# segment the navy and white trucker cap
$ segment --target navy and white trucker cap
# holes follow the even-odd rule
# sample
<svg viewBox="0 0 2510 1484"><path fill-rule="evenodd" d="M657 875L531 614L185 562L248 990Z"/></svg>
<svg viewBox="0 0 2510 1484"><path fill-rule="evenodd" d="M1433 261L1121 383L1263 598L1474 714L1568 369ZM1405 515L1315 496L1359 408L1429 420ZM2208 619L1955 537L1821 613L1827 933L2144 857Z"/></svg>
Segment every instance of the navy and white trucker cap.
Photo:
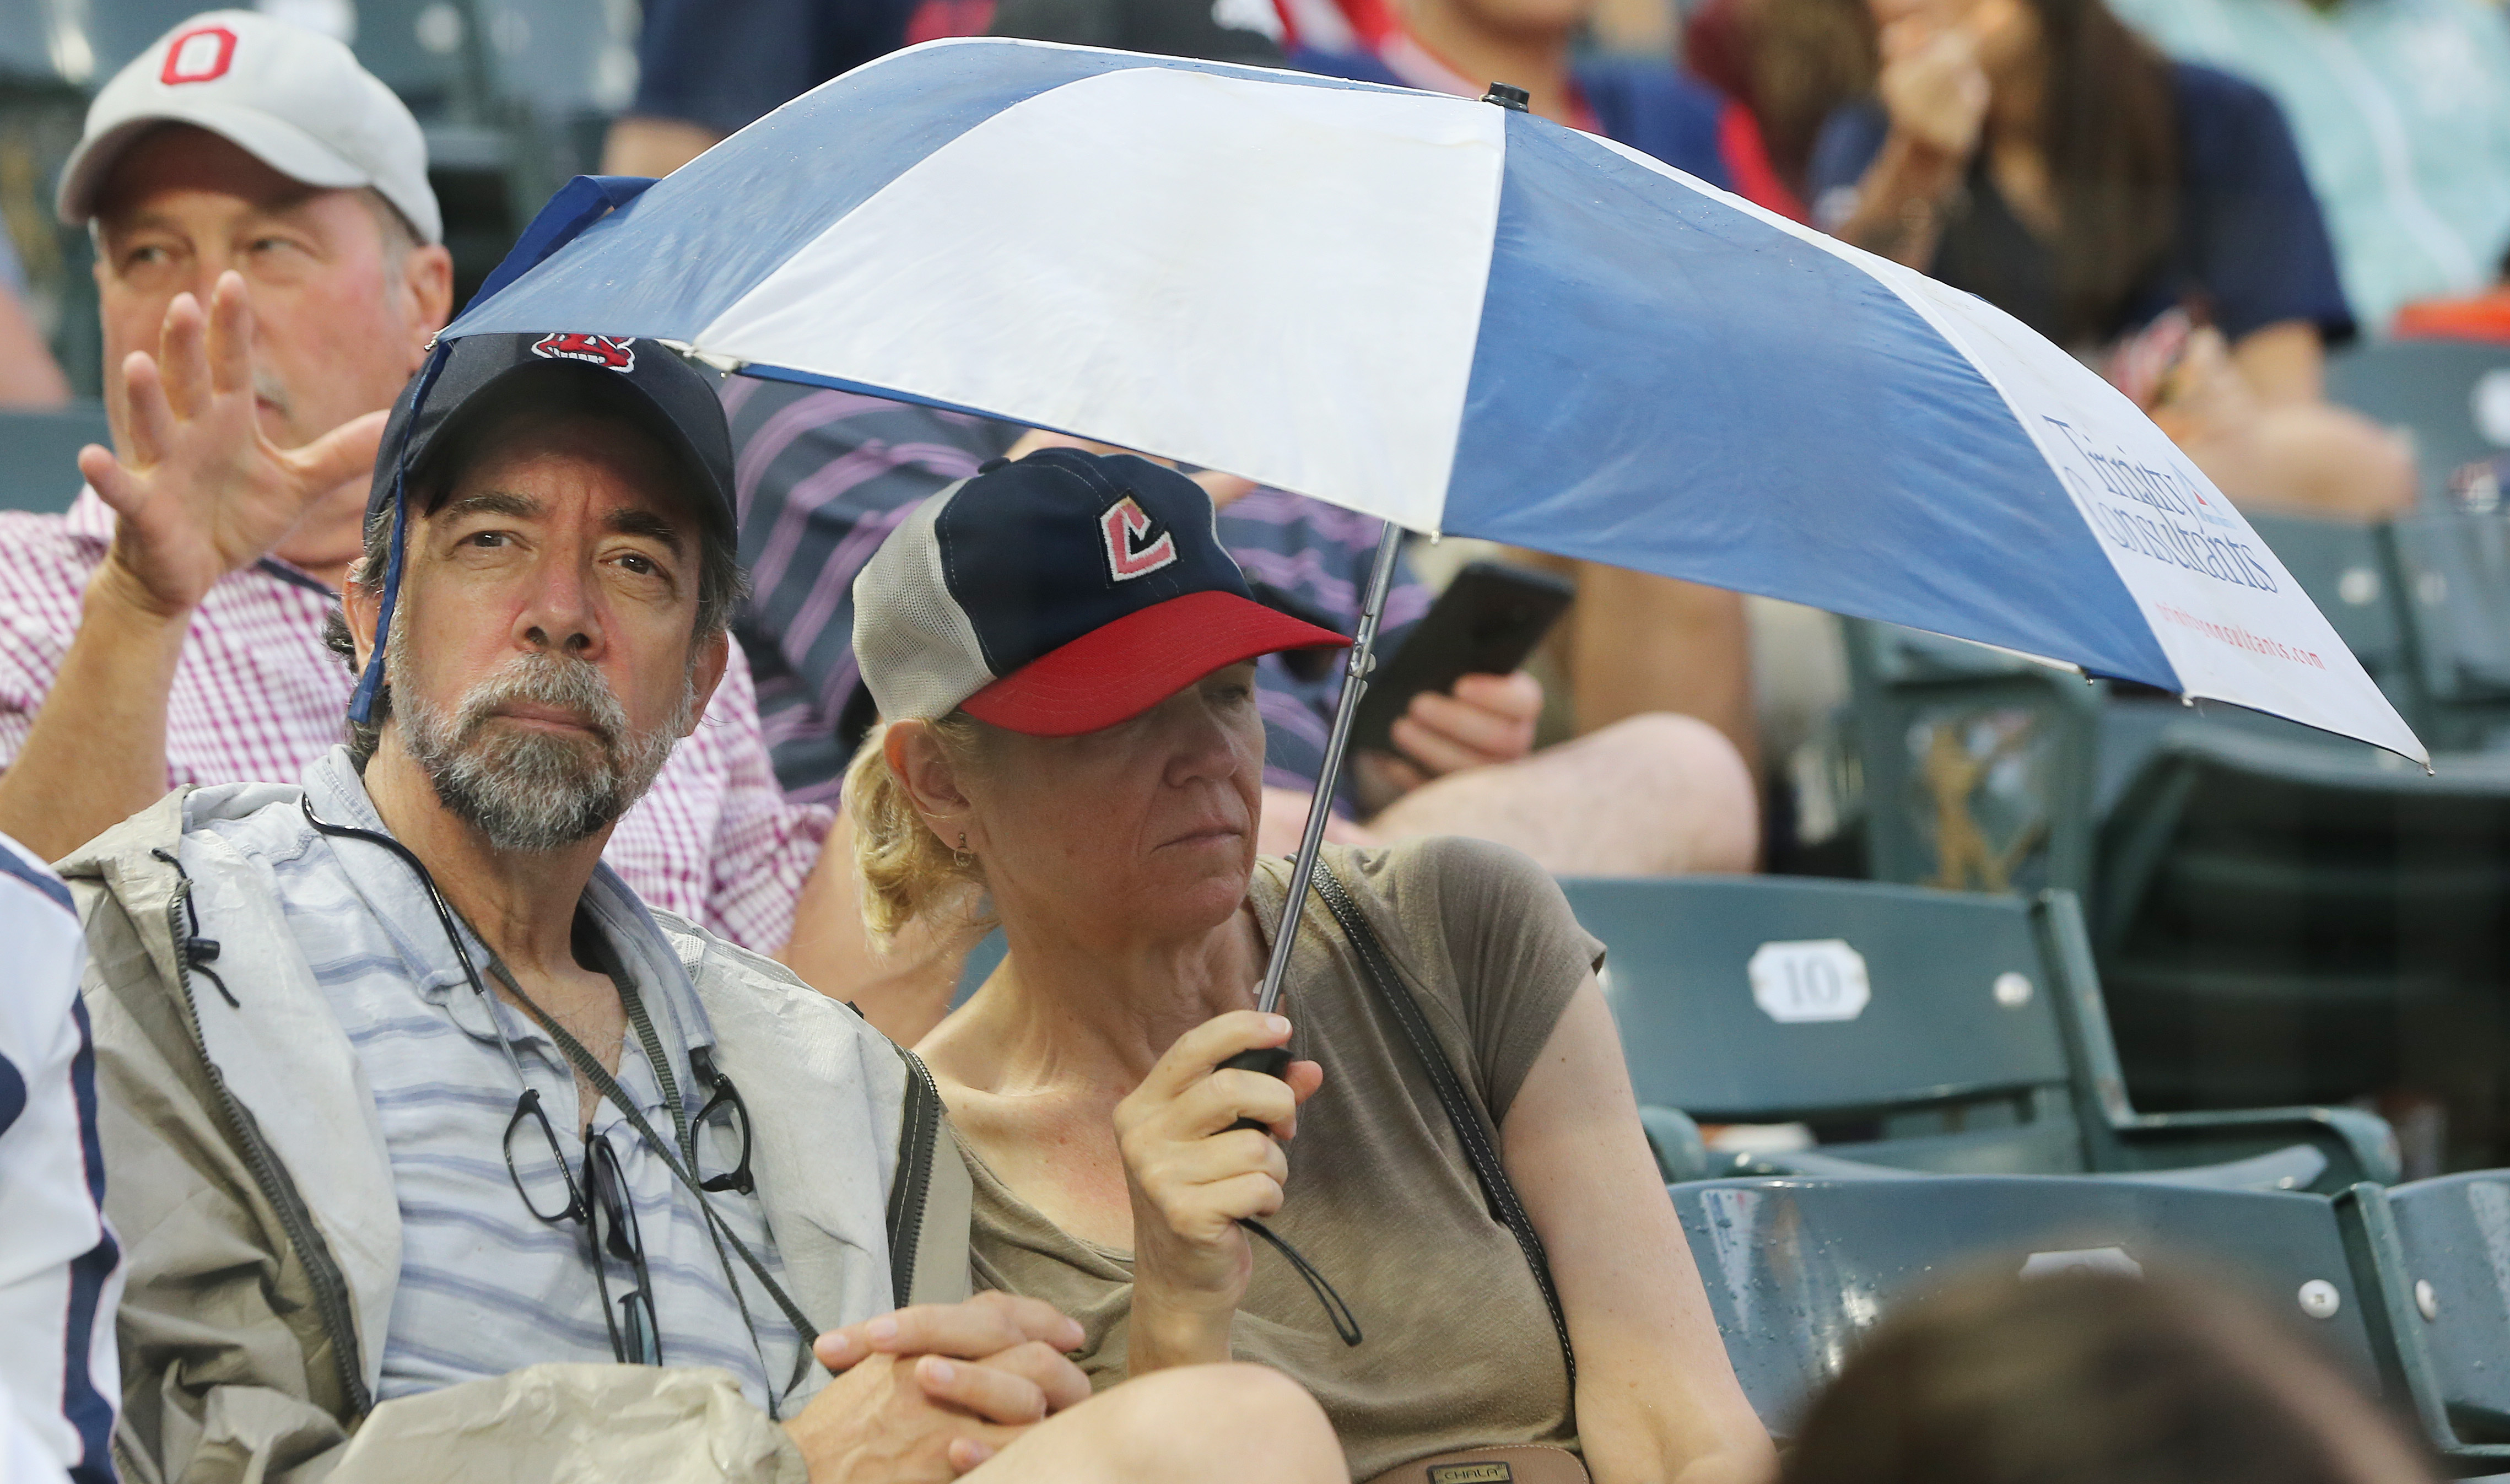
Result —
<svg viewBox="0 0 2510 1484"><path fill-rule="evenodd" d="M1219 667L1279 650L1348 645L1349 638L1259 603L1216 534L1212 501L1194 480L1145 458L1053 448L988 469L927 499L891 534L855 581L855 649L863 678L885 719L934 720L958 709L1007 730L1041 736L1078 736L1132 718Z"/></svg>

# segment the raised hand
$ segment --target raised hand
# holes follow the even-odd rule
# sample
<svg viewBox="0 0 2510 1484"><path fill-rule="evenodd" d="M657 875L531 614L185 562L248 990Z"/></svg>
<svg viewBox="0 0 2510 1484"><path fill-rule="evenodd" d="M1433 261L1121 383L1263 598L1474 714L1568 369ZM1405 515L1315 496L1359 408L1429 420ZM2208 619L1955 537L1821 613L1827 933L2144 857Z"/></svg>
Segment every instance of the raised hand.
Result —
<svg viewBox="0 0 2510 1484"><path fill-rule="evenodd" d="M1241 1051L1286 1045L1291 1023L1279 1016L1239 1009L1217 1016L1181 1036L1116 1110L1115 1124L1131 1197L1135 1255L1129 1359L1133 1375L1176 1364L1228 1360L1231 1321L1251 1276L1252 1255L1238 1221L1270 1215L1281 1206L1288 1165L1279 1142L1295 1135L1298 1107L1320 1086L1323 1072L1313 1061L1291 1062L1283 1079L1219 1065ZM1271 1131L1232 1128L1239 1119L1253 1119Z"/></svg>
<svg viewBox="0 0 2510 1484"><path fill-rule="evenodd" d="M1991 95L1990 82L1980 60L1976 36L1965 27L1934 27L1915 17L1886 24L1879 38L1882 62L1876 87L1893 127L1920 143L1949 156L1965 160L1977 147Z"/></svg>
<svg viewBox="0 0 2510 1484"><path fill-rule="evenodd" d="M250 305L242 276L230 271L218 279L206 313L191 293L177 295L167 310L158 356L133 351L123 362L130 462L95 444L82 448L78 463L83 476L121 519L101 581L115 582L129 600L165 618L185 615L226 575L259 560L282 543L322 496L370 471L388 414L379 410L351 420L300 449L281 449L263 432L257 415Z"/></svg>

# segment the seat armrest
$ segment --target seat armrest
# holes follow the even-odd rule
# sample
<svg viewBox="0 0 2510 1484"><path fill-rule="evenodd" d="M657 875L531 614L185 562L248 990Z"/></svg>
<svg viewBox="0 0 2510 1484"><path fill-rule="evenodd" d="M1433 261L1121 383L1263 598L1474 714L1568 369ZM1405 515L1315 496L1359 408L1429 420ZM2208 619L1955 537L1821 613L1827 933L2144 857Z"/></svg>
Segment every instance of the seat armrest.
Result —
<svg viewBox="0 0 2510 1484"><path fill-rule="evenodd" d="M1939 1172L1897 1167L1821 1154L1815 1150L1784 1152L1742 1152L1713 1155L1720 1177L1792 1177L1847 1180L1937 1178Z"/></svg>
<svg viewBox="0 0 2510 1484"><path fill-rule="evenodd" d="M1658 1105L1642 1105L1639 1111L1641 1123L1657 1162L1660 1174L1668 1184L1713 1177L1710 1156L1696 1123L1680 1110Z"/></svg>
<svg viewBox="0 0 2510 1484"><path fill-rule="evenodd" d="M2232 1137L2261 1143L2307 1143L2328 1156L2328 1168L2312 1188L2329 1194L2362 1181L2384 1185L2396 1183L2402 1169L2394 1131L2378 1116L2352 1108L2292 1107L2275 1109L2202 1111L2139 1115L2111 1125L2122 1143L2143 1150Z"/></svg>

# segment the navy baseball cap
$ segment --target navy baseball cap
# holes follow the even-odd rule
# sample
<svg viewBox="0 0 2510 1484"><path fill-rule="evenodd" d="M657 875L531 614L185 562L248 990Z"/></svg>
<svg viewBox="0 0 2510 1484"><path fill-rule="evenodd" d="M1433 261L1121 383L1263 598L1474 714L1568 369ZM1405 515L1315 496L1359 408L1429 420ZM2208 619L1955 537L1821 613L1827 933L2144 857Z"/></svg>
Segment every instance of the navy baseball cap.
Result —
<svg viewBox="0 0 2510 1484"><path fill-rule="evenodd" d="M681 484L697 508L706 541L737 551L738 531L730 434L713 380L658 341L579 333L536 334L480 334L439 342L398 400L386 427L370 486L366 521L391 509L394 519L371 656L351 700L349 717L359 725L370 721L383 684L385 648L403 566L409 486L433 473L432 465L460 430L545 393L554 394L556 404L611 411L660 441L680 467Z"/></svg>
<svg viewBox="0 0 2510 1484"><path fill-rule="evenodd" d="M1142 457L1053 448L988 469L927 499L886 540L855 581L855 648L861 675L885 718L933 720L959 709L993 725L1032 736L1077 736L1131 718L1218 668L1274 651L1349 644L1349 638L1260 603L1218 538L1208 493L1188 477Z"/></svg>
<svg viewBox="0 0 2510 1484"><path fill-rule="evenodd" d="M404 390L388 422L369 493L368 519L391 504L399 478L421 479L452 434L550 386L580 402L615 411L673 452L710 538L730 546L737 543L732 446L713 379L657 341L576 333L473 335L446 342L443 361L431 379L424 371Z"/></svg>

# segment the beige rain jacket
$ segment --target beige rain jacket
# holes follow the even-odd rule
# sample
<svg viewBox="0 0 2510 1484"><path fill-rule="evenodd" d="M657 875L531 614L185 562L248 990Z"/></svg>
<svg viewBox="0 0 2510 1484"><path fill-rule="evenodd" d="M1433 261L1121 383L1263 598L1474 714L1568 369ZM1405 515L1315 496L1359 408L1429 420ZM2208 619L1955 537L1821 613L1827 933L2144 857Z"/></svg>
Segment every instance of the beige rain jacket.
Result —
<svg viewBox="0 0 2510 1484"><path fill-rule="evenodd" d="M549 1364L377 1406L372 1399L399 1267L399 1216L379 1123L351 1046L285 924L269 872L199 824L299 804L297 787L240 784L178 791L93 842L60 866L78 900L92 954L83 992L93 1022L109 1214L123 1239L129 1281L118 1323L125 1391L114 1455L130 1484L313 1484L413 1480L800 1481L801 1457L721 1370ZM779 966L657 912L696 987L717 1037L717 1066L740 1085L751 1116L757 1191L794 1300L822 1330L903 1306L968 1296L969 1179L922 1064ZM198 988L183 948L193 909L233 1000Z"/></svg>

